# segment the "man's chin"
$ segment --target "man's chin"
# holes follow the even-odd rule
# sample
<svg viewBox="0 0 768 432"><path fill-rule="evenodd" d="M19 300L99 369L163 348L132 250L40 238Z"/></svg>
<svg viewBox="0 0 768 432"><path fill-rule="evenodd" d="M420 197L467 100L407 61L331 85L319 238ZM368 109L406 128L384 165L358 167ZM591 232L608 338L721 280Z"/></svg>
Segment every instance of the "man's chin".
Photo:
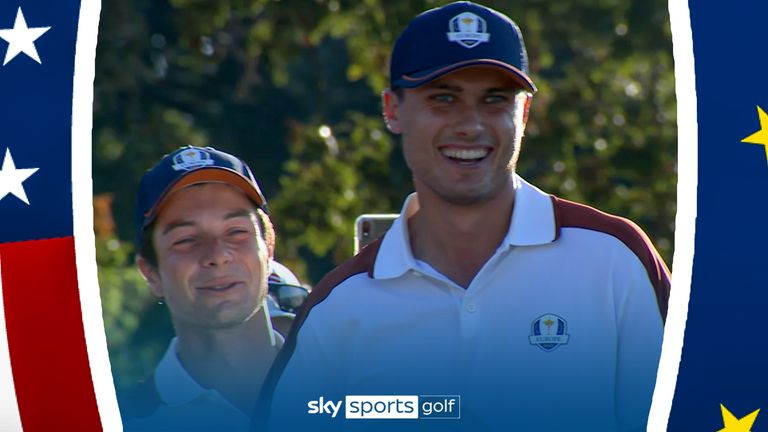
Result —
<svg viewBox="0 0 768 432"><path fill-rule="evenodd" d="M475 187L453 188L450 190L436 191L437 196L443 201L454 206L467 207L489 202L498 196L502 190L501 186L493 188L485 186Z"/></svg>
<svg viewBox="0 0 768 432"><path fill-rule="evenodd" d="M252 309L227 310L227 308L220 308L206 318L199 321L205 324L205 328L220 330L233 329L245 325L251 321L258 318L260 307L255 307Z"/></svg>

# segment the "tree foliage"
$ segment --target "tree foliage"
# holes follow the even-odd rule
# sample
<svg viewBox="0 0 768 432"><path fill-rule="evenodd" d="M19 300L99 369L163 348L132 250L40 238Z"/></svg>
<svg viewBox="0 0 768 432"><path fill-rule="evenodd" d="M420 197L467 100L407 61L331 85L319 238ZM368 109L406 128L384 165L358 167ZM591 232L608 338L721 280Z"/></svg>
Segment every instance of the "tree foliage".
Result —
<svg viewBox="0 0 768 432"><path fill-rule="evenodd" d="M238 154L250 163L266 195L278 235L276 256L311 284L352 253L353 220L361 213L396 212L413 186L396 138L387 132L380 116L379 93L386 87L389 50L398 33L416 13L446 1L360 0L106 0L102 6L95 87L93 169L95 192L114 194L113 211L117 225L112 248L98 247L106 326L114 363L130 378L140 377L151 366L171 332L164 312L148 294L130 261L133 208L139 177L161 156L184 144L209 145ZM534 99L518 171L544 190L633 219L645 229L671 265L676 183L676 111L669 17L664 0L606 0L492 0L485 3L510 15L521 26L529 53L532 76L539 89ZM136 366L124 359L139 346L150 346Z"/></svg>

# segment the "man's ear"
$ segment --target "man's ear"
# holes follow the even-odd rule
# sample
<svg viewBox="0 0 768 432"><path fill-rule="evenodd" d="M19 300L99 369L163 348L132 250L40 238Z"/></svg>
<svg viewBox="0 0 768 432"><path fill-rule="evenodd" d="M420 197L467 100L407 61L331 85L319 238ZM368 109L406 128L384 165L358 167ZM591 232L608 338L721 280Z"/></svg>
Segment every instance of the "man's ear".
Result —
<svg viewBox="0 0 768 432"><path fill-rule="evenodd" d="M382 104L383 110L382 114L388 129L391 132L397 134L401 133L398 110L400 101L396 93L390 89L385 89L382 94Z"/></svg>
<svg viewBox="0 0 768 432"><path fill-rule="evenodd" d="M157 268L151 264L143 257L138 255L136 261L139 270L146 281L152 292L156 297L164 297L160 276Z"/></svg>
<svg viewBox="0 0 768 432"><path fill-rule="evenodd" d="M531 93L527 93L526 99L524 104L524 108L523 125L526 125L529 117L529 112L532 101L533 96Z"/></svg>

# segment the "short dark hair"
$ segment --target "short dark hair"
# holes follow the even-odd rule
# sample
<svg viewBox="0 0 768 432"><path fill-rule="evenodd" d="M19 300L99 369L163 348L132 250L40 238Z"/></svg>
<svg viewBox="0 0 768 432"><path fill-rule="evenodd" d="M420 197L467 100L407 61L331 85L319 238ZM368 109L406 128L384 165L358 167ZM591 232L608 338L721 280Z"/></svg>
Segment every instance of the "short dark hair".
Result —
<svg viewBox="0 0 768 432"><path fill-rule="evenodd" d="M157 253L153 241L153 236L156 220L142 230L141 237L141 244L138 253L138 255L145 259L151 266L157 268L158 262ZM274 227L267 213L260 208L255 208L260 234L266 245L270 257L274 256L275 241L276 239Z"/></svg>

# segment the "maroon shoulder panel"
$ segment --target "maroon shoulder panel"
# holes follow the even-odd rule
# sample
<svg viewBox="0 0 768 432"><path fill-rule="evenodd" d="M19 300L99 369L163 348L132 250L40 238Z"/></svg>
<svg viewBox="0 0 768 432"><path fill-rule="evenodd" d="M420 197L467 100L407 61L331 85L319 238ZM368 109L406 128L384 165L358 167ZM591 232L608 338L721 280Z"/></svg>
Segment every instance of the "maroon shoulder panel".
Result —
<svg viewBox="0 0 768 432"><path fill-rule="evenodd" d="M606 233L620 240L639 258L646 270L650 281L654 288L662 319L666 320L670 290L670 273L666 265L648 237L637 225L630 220L605 213L588 206L565 200L552 196L554 206L558 237L561 229L565 227L586 229Z"/></svg>
<svg viewBox="0 0 768 432"><path fill-rule="evenodd" d="M361 250L358 254L346 261L324 276L316 286L312 290L301 309L297 314L291 329L288 340L285 342L290 344L290 339L296 334L313 307L323 301L330 293L334 288L350 277L362 273L367 273L372 276L374 263L377 255L381 240L382 239L378 239Z"/></svg>
<svg viewBox="0 0 768 432"><path fill-rule="evenodd" d="M333 289L347 279L357 274L366 273L372 276L375 261L381 242L381 238L363 248L358 254L346 261L323 277L313 289L295 318L284 345L278 354L266 378L260 393L259 402L254 414L251 429L253 431L266 430L265 427L271 405L271 399L277 383L292 355L295 349L298 332L314 306L326 299Z"/></svg>

